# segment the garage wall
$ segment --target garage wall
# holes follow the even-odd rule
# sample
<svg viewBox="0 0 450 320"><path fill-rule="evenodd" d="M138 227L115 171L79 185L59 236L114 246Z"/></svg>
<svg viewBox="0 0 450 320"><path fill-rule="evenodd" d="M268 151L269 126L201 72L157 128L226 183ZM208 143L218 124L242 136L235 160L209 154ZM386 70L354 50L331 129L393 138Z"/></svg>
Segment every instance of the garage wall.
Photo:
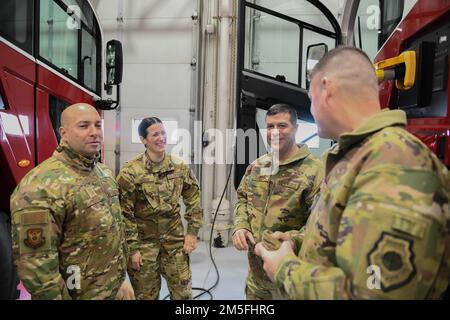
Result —
<svg viewBox="0 0 450 320"><path fill-rule="evenodd" d="M105 112L105 155L106 163L111 169L115 169L115 125L120 123L120 166L145 149L140 142L134 143L132 139L132 125L133 119L140 119L150 116L157 116L164 121L169 120L179 128L190 130L193 119L193 114L190 110L195 84L193 80L194 69L190 65L196 49L196 29L194 21L191 17L197 9L197 0L135 0L131 1L121 0L92 0L93 5L99 16L103 30L105 43L111 39L117 39L122 42L124 59L124 71L123 75L120 122L115 122L116 114L113 110ZM168 145L169 152L173 145Z"/></svg>

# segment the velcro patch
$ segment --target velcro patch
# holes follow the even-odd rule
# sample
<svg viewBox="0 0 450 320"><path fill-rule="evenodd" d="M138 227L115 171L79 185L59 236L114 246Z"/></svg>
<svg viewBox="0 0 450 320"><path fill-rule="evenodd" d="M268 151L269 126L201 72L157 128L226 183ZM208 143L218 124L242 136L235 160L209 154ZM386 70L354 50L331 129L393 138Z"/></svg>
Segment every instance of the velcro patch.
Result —
<svg viewBox="0 0 450 320"><path fill-rule="evenodd" d="M392 290L397 289L409 283L416 276L416 268L414 262L415 256L412 249L413 245L413 240L404 238L387 232L382 232L381 237L375 242L374 246L367 256L367 262L370 267L372 265L380 268L381 284L381 288L384 292L388 292Z"/></svg>
<svg viewBox="0 0 450 320"><path fill-rule="evenodd" d="M46 224L48 223L48 211L35 211L33 212L29 212L22 214L21 219L21 224L24 225Z"/></svg>
<svg viewBox="0 0 450 320"><path fill-rule="evenodd" d="M418 219L412 220L411 218L407 217L400 216L396 216L393 223L392 228L395 230L403 232L421 239L424 237L426 229L426 225L422 222L417 220Z"/></svg>

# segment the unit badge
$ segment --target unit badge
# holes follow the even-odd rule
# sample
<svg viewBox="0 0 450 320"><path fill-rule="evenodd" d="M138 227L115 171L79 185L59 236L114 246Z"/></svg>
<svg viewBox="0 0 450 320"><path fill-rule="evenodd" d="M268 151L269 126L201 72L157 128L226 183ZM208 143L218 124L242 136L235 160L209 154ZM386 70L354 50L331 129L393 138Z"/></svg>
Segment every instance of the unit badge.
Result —
<svg viewBox="0 0 450 320"><path fill-rule="evenodd" d="M414 264L415 257L412 249L413 245L413 241L396 235L385 232L384 231L376 242L374 246L367 256L368 265L374 265L380 267L381 277L381 289L386 292L399 288L405 285L413 279L416 273L416 268Z"/></svg>
<svg viewBox="0 0 450 320"><path fill-rule="evenodd" d="M41 247L45 242L46 239L43 235L43 229L41 228L31 228L26 231L27 238L24 239L24 241L25 245L33 249L37 249Z"/></svg>

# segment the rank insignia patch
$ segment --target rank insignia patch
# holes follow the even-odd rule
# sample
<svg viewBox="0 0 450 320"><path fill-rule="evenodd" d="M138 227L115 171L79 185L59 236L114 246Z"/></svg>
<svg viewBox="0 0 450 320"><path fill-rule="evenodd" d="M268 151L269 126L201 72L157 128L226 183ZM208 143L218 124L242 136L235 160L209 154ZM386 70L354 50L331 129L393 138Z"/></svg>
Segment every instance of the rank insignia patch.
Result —
<svg viewBox="0 0 450 320"><path fill-rule="evenodd" d="M380 267L381 285L381 289L386 292L402 287L412 280L416 274L416 268L414 264L414 254L412 250L413 245L413 241L396 235L385 232L384 231L376 242L374 246L367 256L367 262L369 266L374 265Z"/></svg>
<svg viewBox="0 0 450 320"><path fill-rule="evenodd" d="M26 231L26 236L28 237L24 239L24 241L25 245L33 249L37 249L41 247L45 242L45 238L43 234L43 229L41 228L31 228Z"/></svg>

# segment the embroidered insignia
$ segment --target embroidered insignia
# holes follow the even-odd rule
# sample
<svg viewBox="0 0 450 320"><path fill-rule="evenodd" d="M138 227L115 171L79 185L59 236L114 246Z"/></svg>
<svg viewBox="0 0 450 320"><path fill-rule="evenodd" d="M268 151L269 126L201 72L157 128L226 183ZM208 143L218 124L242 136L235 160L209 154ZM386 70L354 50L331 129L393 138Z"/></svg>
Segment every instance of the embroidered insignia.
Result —
<svg viewBox="0 0 450 320"><path fill-rule="evenodd" d="M414 264L415 257L412 249L413 245L413 240L408 239L392 234L385 232L384 231L376 242L374 246L367 256L367 262L369 266L374 265L380 267L381 277L381 287L384 292L387 292L402 287L411 281L416 274L416 268Z"/></svg>
<svg viewBox="0 0 450 320"><path fill-rule="evenodd" d="M41 228L29 228L26 233L27 237L24 241L25 245L33 249L37 249L44 245L46 240L44 236L43 235L43 229Z"/></svg>

